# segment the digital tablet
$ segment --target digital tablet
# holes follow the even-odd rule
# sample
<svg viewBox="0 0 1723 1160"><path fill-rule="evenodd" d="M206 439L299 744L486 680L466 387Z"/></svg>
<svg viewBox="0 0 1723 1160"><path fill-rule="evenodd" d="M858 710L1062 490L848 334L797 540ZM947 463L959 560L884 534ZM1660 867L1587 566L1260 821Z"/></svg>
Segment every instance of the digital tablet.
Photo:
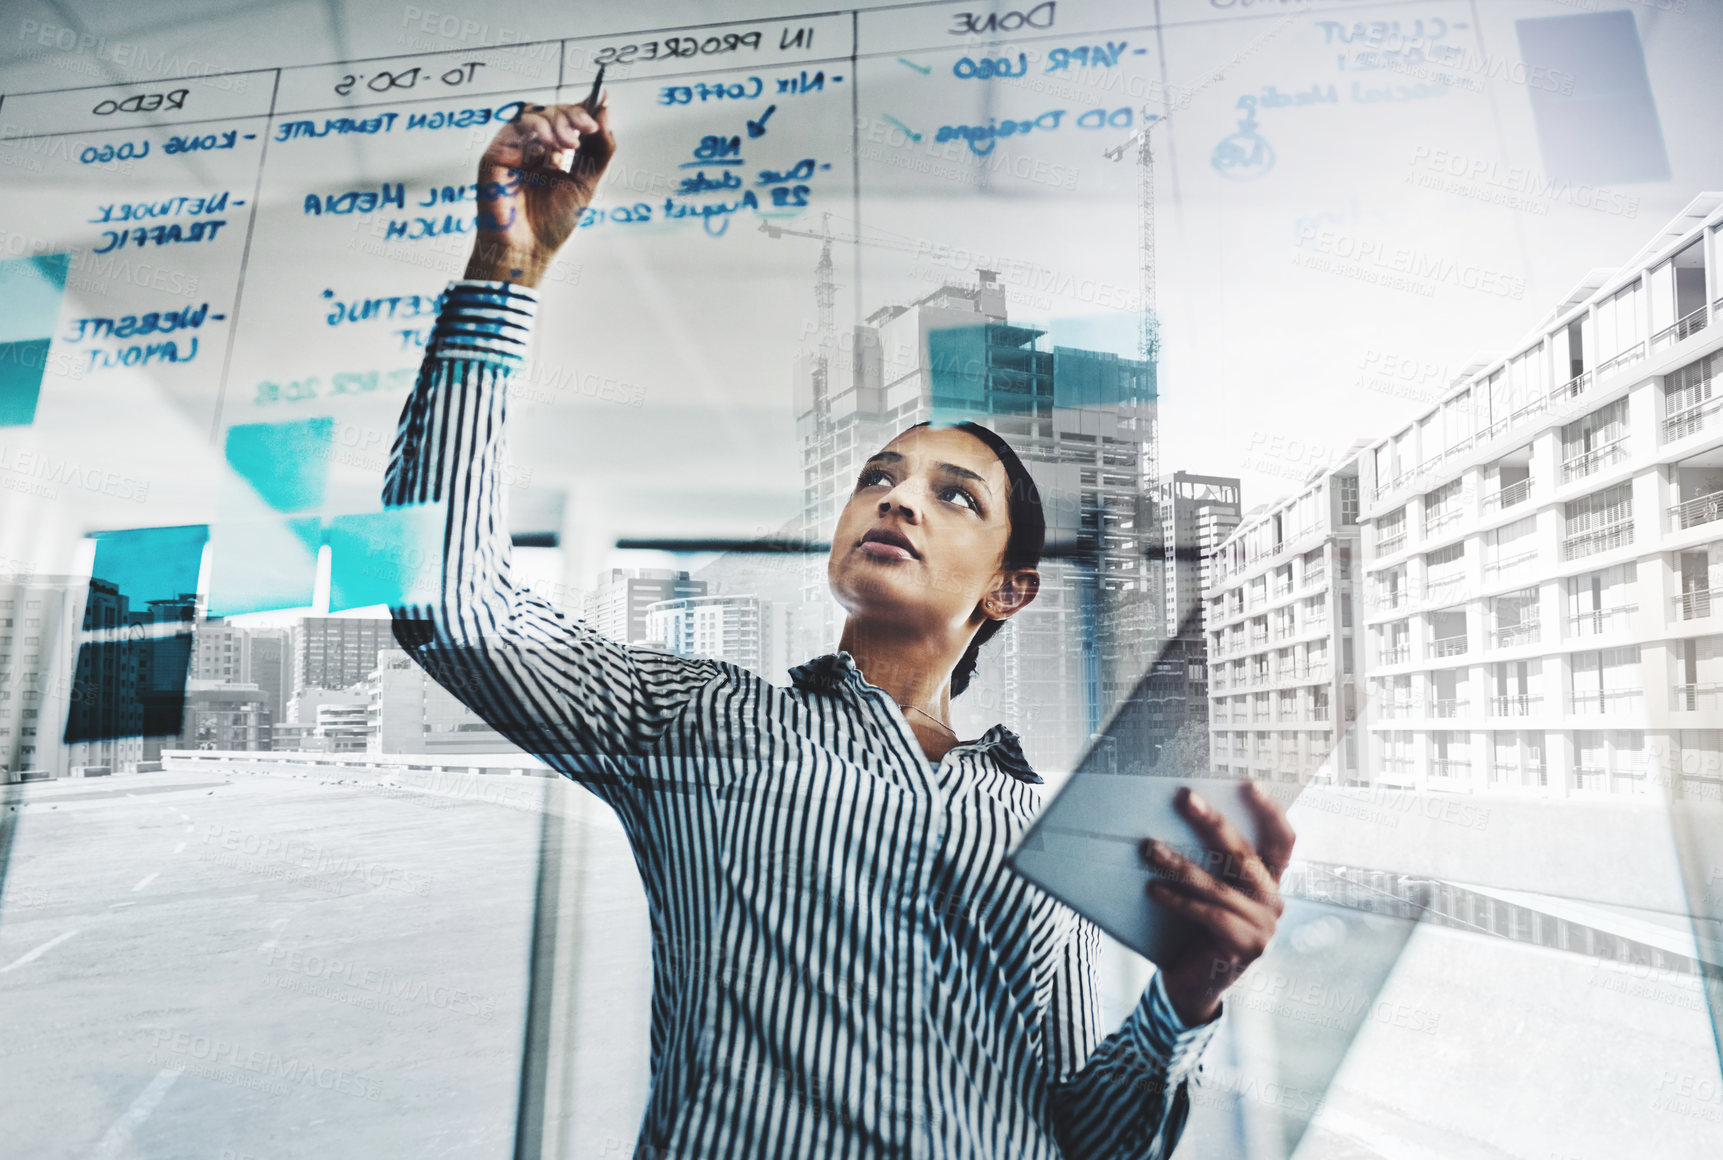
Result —
<svg viewBox="0 0 1723 1160"><path fill-rule="evenodd" d="M1139 846L1144 838L1157 838L1197 864L1206 866L1207 847L1176 807L1181 788L1188 787L1199 793L1253 843L1258 842L1256 815L1243 795L1244 779L1169 777L1079 769L1059 790L1005 857L1008 866L1133 950L1156 963L1194 935L1193 924L1152 899L1144 888L1158 874L1141 856ZM1285 807L1300 787L1295 783L1258 783Z"/></svg>

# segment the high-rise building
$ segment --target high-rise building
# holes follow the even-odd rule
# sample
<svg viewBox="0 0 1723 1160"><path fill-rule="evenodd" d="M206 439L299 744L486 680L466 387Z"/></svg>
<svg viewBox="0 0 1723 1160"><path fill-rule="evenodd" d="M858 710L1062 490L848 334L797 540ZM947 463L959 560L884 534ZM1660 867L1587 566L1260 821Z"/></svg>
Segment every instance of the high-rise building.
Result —
<svg viewBox="0 0 1723 1160"><path fill-rule="evenodd" d="M614 568L600 574L595 588L589 593L585 621L605 636L624 644L650 643L647 608L660 601L707 595L706 581L692 579L686 571L662 569L628 569Z"/></svg>
<svg viewBox="0 0 1723 1160"><path fill-rule="evenodd" d="M1180 471L1161 481L1159 497L1165 576L1165 621L1169 635L1189 635L1200 639L1204 612L1203 593L1211 576L1213 554L1242 520L1241 482L1238 478L1209 476ZM1186 630L1185 622L1193 611L1197 618Z"/></svg>
<svg viewBox="0 0 1723 1160"><path fill-rule="evenodd" d="M384 649L380 654L378 668L366 682L366 746L373 753L422 754L503 753L517 748L434 679L402 649ZM319 721L326 715L319 709Z"/></svg>
<svg viewBox="0 0 1723 1160"><path fill-rule="evenodd" d="M271 723L283 721L292 678L288 650L288 632L284 629L243 627L221 620L199 622L195 630L188 679L206 682L255 685Z"/></svg>
<svg viewBox="0 0 1723 1160"><path fill-rule="evenodd" d="M1370 446L1362 461L1370 766L1381 782L1419 788L1577 796L1644 793L1723 798L1723 599L1714 598L1723 581L1723 193L1705 193L1694 200L1623 266L1589 275L1504 356L1483 363L1407 426Z"/></svg>
<svg viewBox="0 0 1723 1160"><path fill-rule="evenodd" d="M647 607L647 641L679 655L706 657L731 663L757 673L766 670L768 660L778 656L773 637L773 605L753 595L708 595L655 602Z"/></svg>
<svg viewBox="0 0 1723 1160"><path fill-rule="evenodd" d="M294 677L292 691L295 696L307 688L339 689L348 688L364 680L376 666L379 650L395 646L392 621L386 618L307 617L299 622L294 633Z"/></svg>
<svg viewBox="0 0 1723 1160"><path fill-rule="evenodd" d="M1208 754L1208 656L1203 624L1205 606L1202 598L1214 553L1241 519L1241 484L1237 478L1209 476L1180 471L1160 481L1157 508L1161 524L1164 588L1163 622L1168 639L1139 695L1149 700L1144 718L1150 725L1150 746L1163 746L1182 731L1183 740L1175 746L1179 761L1198 774L1213 766Z"/></svg>
<svg viewBox="0 0 1723 1160"><path fill-rule="evenodd" d="M272 748L272 720L262 692L255 684L227 681L190 679L185 692L184 727L174 748L240 751L268 750Z"/></svg>
<svg viewBox="0 0 1723 1160"><path fill-rule="evenodd" d="M1094 731L1147 670L1163 638L1160 524L1154 513L1156 391L1153 365L1109 353L1050 345L1046 331L1009 322L1003 285L985 269L974 286L945 285L911 303L883 307L834 343L845 357L810 350L797 367L794 397L804 470L803 536L813 541L829 536L863 461L916 422L975 420L993 428L1013 446L1036 481L1048 516L1048 543L1068 551L1065 559L1044 559L1040 594L982 654L973 689L953 703L953 711L971 726L1004 719L1022 735L1029 760L1052 770L1067 769ZM824 560L808 561L796 652L811 654L837 640L839 611L827 595Z"/></svg>
<svg viewBox="0 0 1723 1160"><path fill-rule="evenodd" d="M1249 511L1212 558L1211 585L1204 591L1209 679L1210 763L1220 774L1289 780L1314 775L1343 785L1362 781L1356 739L1347 732L1357 713L1357 683L1362 666L1355 564L1358 550L1359 486L1356 459L1317 474L1295 495Z"/></svg>

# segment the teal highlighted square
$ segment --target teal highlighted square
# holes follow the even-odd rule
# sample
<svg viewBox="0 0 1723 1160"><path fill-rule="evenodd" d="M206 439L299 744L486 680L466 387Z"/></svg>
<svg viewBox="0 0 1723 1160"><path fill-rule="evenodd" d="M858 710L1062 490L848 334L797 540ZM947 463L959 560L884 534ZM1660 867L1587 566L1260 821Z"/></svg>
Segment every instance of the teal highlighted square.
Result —
<svg viewBox="0 0 1723 1160"><path fill-rule="evenodd" d="M70 254L58 253L0 261L0 343L4 343L51 338L56 331L69 265Z"/></svg>
<svg viewBox="0 0 1723 1160"><path fill-rule="evenodd" d="M120 530L90 533L98 540L91 579L112 583L133 611L143 611L151 601L169 601L196 591L203 548L209 537L208 525L179 526Z"/></svg>
<svg viewBox="0 0 1723 1160"><path fill-rule="evenodd" d="M39 397L41 382L52 339L47 338L0 343L0 426L24 426L33 423Z"/></svg>
<svg viewBox="0 0 1723 1160"><path fill-rule="evenodd" d="M440 503L392 508L382 512L340 516L325 522L324 539L331 551L330 612L377 605L400 607L433 603L441 599L446 506Z"/></svg>
<svg viewBox="0 0 1723 1160"><path fill-rule="evenodd" d="M1055 347L1052 356L1056 403L1060 407L1111 407L1152 402L1157 398L1156 376L1154 364L1104 351Z"/></svg>
<svg viewBox="0 0 1723 1160"><path fill-rule="evenodd" d="M225 451L228 463L250 483L270 506L285 513L318 507L324 500L335 422L330 416L285 422L235 425L227 431Z"/></svg>
<svg viewBox="0 0 1723 1160"><path fill-rule="evenodd" d="M211 527L212 555L208 615L213 618L255 612L309 607L313 600L322 526L316 516L254 522L218 524Z"/></svg>

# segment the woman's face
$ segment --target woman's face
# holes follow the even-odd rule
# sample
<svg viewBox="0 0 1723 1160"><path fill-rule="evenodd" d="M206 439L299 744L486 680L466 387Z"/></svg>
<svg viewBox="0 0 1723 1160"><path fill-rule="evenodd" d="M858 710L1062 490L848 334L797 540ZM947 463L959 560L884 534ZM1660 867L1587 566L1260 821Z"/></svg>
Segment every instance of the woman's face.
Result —
<svg viewBox="0 0 1723 1160"><path fill-rule="evenodd" d="M1001 600L1002 564L1009 533L1008 480L1003 463L988 445L961 429L922 427L900 434L864 465L836 525L827 572L835 598L854 618L911 635L962 634L982 623L977 608L987 596ZM1011 611L1015 600L1008 590L996 612Z"/></svg>

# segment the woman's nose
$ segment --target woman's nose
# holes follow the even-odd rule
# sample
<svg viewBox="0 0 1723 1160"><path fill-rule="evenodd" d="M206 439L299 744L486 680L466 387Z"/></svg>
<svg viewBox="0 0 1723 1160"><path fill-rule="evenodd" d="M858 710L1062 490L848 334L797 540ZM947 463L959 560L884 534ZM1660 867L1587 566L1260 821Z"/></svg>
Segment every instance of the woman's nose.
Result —
<svg viewBox="0 0 1723 1160"><path fill-rule="evenodd" d="M879 502L879 514L884 515L889 513L894 506L898 508L912 521L917 518L916 508L902 487L895 488Z"/></svg>

